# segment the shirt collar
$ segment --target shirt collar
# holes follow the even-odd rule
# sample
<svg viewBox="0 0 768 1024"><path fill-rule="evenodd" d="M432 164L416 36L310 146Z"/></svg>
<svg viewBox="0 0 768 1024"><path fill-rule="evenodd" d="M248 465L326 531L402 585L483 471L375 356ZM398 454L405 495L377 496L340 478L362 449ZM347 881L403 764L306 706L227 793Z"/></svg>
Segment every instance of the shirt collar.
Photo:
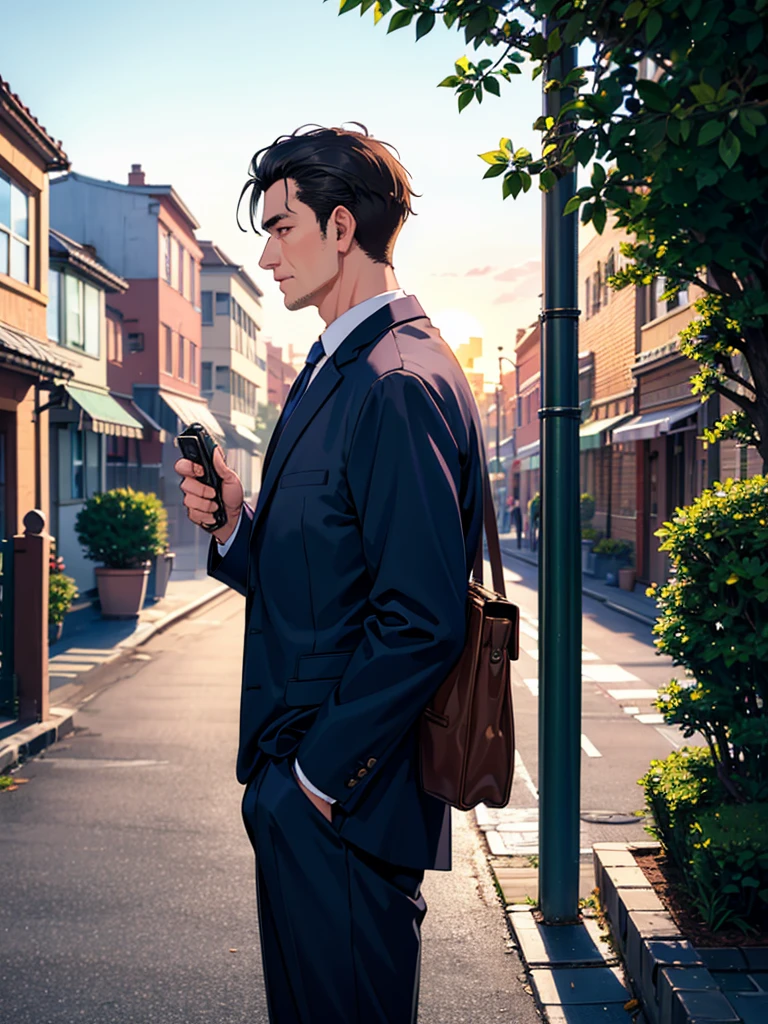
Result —
<svg viewBox="0 0 768 1024"><path fill-rule="evenodd" d="M330 323L320 337L326 355L330 357L355 328L379 309L396 299L404 297L406 293L404 289L398 289L373 296L349 308L336 319Z"/></svg>

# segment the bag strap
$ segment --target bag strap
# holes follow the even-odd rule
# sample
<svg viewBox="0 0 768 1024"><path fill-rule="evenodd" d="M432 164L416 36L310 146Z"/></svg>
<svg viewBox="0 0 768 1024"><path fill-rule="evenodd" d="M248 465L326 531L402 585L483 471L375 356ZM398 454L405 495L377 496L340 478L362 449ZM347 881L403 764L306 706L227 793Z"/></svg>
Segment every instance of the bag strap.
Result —
<svg viewBox="0 0 768 1024"><path fill-rule="evenodd" d="M479 437L483 469L483 491L482 495L483 519L479 537L477 550L472 572L474 580L483 585L483 527L487 540L492 573L493 590L506 600L506 595L497 526L486 458L484 440L480 431Z"/></svg>

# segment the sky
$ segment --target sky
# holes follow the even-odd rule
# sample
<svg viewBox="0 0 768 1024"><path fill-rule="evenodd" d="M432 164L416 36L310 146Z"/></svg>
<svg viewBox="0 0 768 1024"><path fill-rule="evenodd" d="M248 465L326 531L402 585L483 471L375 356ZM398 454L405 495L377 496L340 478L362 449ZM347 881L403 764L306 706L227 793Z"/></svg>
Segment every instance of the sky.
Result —
<svg viewBox="0 0 768 1024"><path fill-rule="evenodd" d="M528 67L501 88L501 98L488 95L459 114L452 89L436 87L463 54L476 61L492 51L465 46L463 34L440 23L417 43L413 25L387 35L388 18L374 27L372 10L361 18L358 11L339 16L339 0L229 0L225 3L134 0L122 5L110 0L37 1L33 19L25 4L1 0L0 74L53 137L61 141L75 171L125 184L132 163L141 163L150 184L171 184L200 223L197 238L212 240L246 269L264 291L262 333L286 351L305 354L324 326L315 309L287 312L277 285L257 264L267 237L238 229L234 211L254 152L302 125L342 126L358 120L377 138L394 144L419 197L397 241L394 262L399 285L419 299L428 316L455 348L473 334L483 337L483 369L491 381L498 377L498 347L512 357L516 330L536 320L541 290L541 193L535 187L515 200L501 198L501 178L482 180L487 166L477 154L496 148L503 135L538 154L539 134L530 127L541 111L541 80L531 81ZM248 225L246 202L242 203L241 223Z"/></svg>

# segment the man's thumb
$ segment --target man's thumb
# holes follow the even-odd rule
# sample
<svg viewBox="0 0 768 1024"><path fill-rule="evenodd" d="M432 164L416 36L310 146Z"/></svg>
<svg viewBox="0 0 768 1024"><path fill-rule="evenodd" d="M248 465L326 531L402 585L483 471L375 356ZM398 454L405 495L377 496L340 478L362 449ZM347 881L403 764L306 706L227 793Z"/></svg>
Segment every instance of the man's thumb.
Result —
<svg viewBox="0 0 768 1024"><path fill-rule="evenodd" d="M225 462L223 452L220 446L217 445L213 453L213 466L218 475L223 479L229 475L230 471Z"/></svg>

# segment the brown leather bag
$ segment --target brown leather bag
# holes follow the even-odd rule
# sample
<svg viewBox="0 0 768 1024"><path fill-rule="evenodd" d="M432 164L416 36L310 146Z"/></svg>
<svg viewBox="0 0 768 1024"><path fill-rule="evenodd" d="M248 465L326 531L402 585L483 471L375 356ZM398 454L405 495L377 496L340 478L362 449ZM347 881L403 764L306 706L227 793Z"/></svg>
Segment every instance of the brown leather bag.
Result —
<svg viewBox="0 0 768 1024"><path fill-rule="evenodd" d="M463 653L422 714L420 721L421 786L424 791L461 810L470 810L481 802L491 807L504 807L509 802L513 779L515 751L510 661L519 658L519 608L507 600L489 478L486 467L484 474L483 519L492 569L493 591L483 587L483 533L482 528L467 597L467 632Z"/></svg>

